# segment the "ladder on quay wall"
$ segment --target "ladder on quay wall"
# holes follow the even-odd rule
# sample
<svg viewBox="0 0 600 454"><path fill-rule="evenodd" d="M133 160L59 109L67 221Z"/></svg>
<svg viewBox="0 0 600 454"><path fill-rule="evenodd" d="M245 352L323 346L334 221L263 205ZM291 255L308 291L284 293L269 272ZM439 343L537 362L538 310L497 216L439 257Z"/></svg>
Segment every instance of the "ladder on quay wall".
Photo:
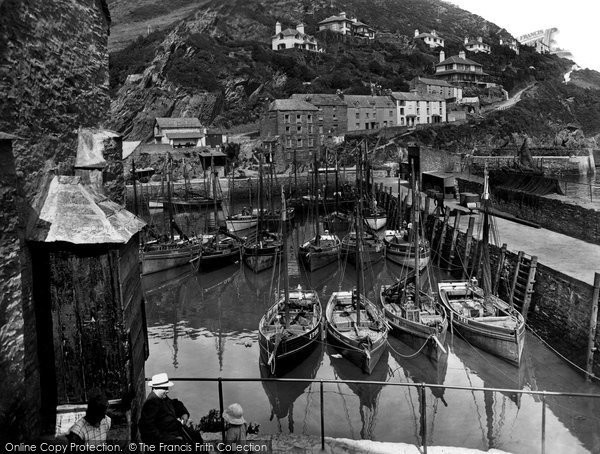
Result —
<svg viewBox="0 0 600 454"><path fill-rule="evenodd" d="M508 301L510 305L518 309L523 315L526 321L532 297L538 260L537 256L530 256L519 250L514 272Z"/></svg>

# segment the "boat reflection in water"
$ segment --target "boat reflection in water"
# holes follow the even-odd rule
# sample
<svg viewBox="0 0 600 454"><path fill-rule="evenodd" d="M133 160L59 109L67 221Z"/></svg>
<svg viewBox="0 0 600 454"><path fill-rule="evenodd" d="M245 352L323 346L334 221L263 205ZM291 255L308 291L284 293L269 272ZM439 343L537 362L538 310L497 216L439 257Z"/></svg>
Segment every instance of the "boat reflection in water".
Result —
<svg viewBox="0 0 600 454"><path fill-rule="evenodd" d="M361 422L361 427L359 435L361 439L374 439L374 431L377 420L379 397L382 390L385 384L373 384L349 382L344 384L359 398L359 411ZM334 374L334 378L342 381L351 380L361 380L386 382L388 375L388 348L385 349L379 361L375 366L370 375L364 373L346 358L342 357L336 349L327 345L327 351ZM340 385L338 383L337 388L344 401L346 400ZM353 402L343 402L347 408L353 408ZM352 438L356 438L356 434L352 433ZM348 424L352 430L351 420Z"/></svg>
<svg viewBox="0 0 600 454"><path fill-rule="evenodd" d="M294 404L309 388L308 394L312 393L309 389L314 388L318 393L318 384L306 382L293 382L263 381L262 386L268 398L271 407L270 422L276 417L279 431L283 432L282 421L287 418L287 424L289 433L294 433ZM315 379L317 372L323 361L324 349L322 343L317 343L316 348L296 367L278 378ZM273 377L268 366L261 364L259 366L261 378L267 379ZM307 401L307 410L310 403ZM305 422L303 418L301 421Z"/></svg>

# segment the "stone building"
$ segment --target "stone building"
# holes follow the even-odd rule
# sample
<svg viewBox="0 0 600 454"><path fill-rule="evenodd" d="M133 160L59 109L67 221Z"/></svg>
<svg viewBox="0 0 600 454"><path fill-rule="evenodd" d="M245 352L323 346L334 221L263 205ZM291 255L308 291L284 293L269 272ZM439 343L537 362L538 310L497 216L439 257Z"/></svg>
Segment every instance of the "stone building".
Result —
<svg viewBox="0 0 600 454"><path fill-rule="evenodd" d="M445 46L445 42L443 38L438 35L437 31L433 30L429 33L420 33L418 29L415 29L414 35L414 39L419 39L424 41L430 48L443 47Z"/></svg>
<svg viewBox="0 0 600 454"><path fill-rule="evenodd" d="M155 143L168 144L175 148L195 147L206 146L207 129L201 124L199 119L194 117L189 118L185 117L181 118L156 118L154 126L154 139Z"/></svg>
<svg viewBox="0 0 600 454"><path fill-rule="evenodd" d="M464 51L460 51L458 56L453 56L446 59L444 51L440 51L440 61L436 66L435 78L460 86L471 85L485 85L484 79L488 74L483 71L483 66L473 60L467 59Z"/></svg>
<svg viewBox="0 0 600 454"><path fill-rule="evenodd" d="M391 96L395 103L395 109L397 117L397 124L400 126L414 127L420 124L433 124L447 122L446 107L446 101L444 97L432 94L412 92L393 92Z"/></svg>
<svg viewBox="0 0 600 454"><path fill-rule="evenodd" d="M261 139L266 140L274 136L279 136L279 146L282 151L282 156L275 155L274 160L278 165L280 160L287 165L295 161L307 161L319 146L319 136L316 121L319 110L316 106L300 99L276 99L270 105L268 111L261 120L260 133Z"/></svg>
<svg viewBox="0 0 600 454"><path fill-rule="evenodd" d="M344 95L343 98L347 106L347 131L370 130L396 126L396 110L394 102L388 96L352 95Z"/></svg>
<svg viewBox="0 0 600 454"><path fill-rule="evenodd" d="M301 23L297 25L295 29L287 28L289 29L282 30L281 23L277 21L275 28L275 35L272 36L272 50L299 49L316 52L320 51L316 39L311 35L305 34L304 29L304 24Z"/></svg>
<svg viewBox="0 0 600 454"><path fill-rule="evenodd" d="M434 79L417 76L410 81L410 89L420 94L432 94L441 96L448 101L453 100L458 100L462 98L462 88L453 85L444 80Z"/></svg>
<svg viewBox="0 0 600 454"><path fill-rule="evenodd" d="M315 127L321 143L326 139L330 138L335 142L342 142L347 131L347 104L336 94L293 94L291 98L308 102L318 108L316 116Z"/></svg>

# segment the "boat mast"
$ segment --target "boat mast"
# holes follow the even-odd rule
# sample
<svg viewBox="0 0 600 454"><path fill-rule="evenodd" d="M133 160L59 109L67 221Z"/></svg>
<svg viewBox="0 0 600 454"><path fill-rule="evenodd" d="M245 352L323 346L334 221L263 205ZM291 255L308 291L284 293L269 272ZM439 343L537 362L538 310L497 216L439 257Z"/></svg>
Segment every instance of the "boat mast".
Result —
<svg viewBox="0 0 600 454"><path fill-rule="evenodd" d="M336 149L335 158L335 209L336 213L338 212L339 208L339 186L338 188L339 183L338 178L339 178L338 171L339 173L338 162L338 153Z"/></svg>
<svg viewBox="0 0 600 454"><path fill-rule="evenodd" d="M358 194L359 197L357 206L356 227L355 225L356 235L355 249L356 259L357 276L356 291L356 309L357 319L356 323L357 327L360 326L360 319L361 277L362 269L361 254L362 232L362 211L363 195L362 182L359 183ZM360 174L362 169L362 154L359 146L359 155L357 165L357 174ZM365 152L366 150L366 141L365 143Z"/></svg>
<svg viewBox="0 0 600 454"><path fill-rule="evenodd" d="M170 237L173 242L174 238L174 231L173 227L174 221L173 213L172 196L171 191L172 193L172 158L170 152L167 155L167 197L168 209L169 225Z"/></svg>
<svg viewBox="0 0 600 454"><path fill-rule="evenodd" d="M420 260L419 255L420 252L419 247L419 211L417 207L418 192L417 183L417 177L415 174L414 160L411 164L411 171L412 179L411 183L412 191L412 216L413 230L412 234L413 240L415 261L414 265L415 269L415 302L418 302L418 306L420 307L420 300L419 296L420 286L419 264Z"/></svg>
<svg viewBox="0 0 600 454"><path fill-rule="evenodd" d="M317 155L318 154L314 153L314 189L313 193L314 197L313 208L313 214L315 221L315 245L319 245L320 241L319 222L319 200L318 196L319 192L318 166L317 159Z"/></svg>
<svg viewBox="0 0 600 454"><path fill-rule="evenodd" d="M287 245L287 213L284 187L282 184L281 189L281 201L282 205L281 212L282 234L283 238L283 244L281 252L282 256L282 266L284 278L284 287L285 309L285 326L288 330L290 322L289 301L289 278L288 274Z"/></svg>
<svg viewBox="0 0 600 454"><path fill-rule="evenodd" d="M131 168L133 184L134 204L134 213L137 217L138 213L138 199L137 195L136 174L135 161L132 157L132 168Z"/></svg>
<svg viewBox="0 0 600 454"><path fill-rule="evenodd" d="M211 171L213 179L212 190L213 194L213 204L215 224L215 228L217 232L217 240L218 238L218 228L219 230L218 221L218 217L217 194L217 173L215 170L214 162L214 158L215 157L211 156Z"/></svg>
<svg viewBox="0 0 600 454"><path fill-rule="evenodd" d="M489 214L490 196L489 191L489 177L487 167L484 170L484 189L482 206L483 204L483 225L482 248L482 271L483 287L485 299L492 293L491 278L491 269L489 253L489 231L490 229Z"/></svg>
<svg viewBox="0 0 600 454"><path fill-rule="evenodd" d="M258 228L260 231L263 227L263 177L262 172L263 156L262 149L259 154L259 190L258 188L259 211Z"/></svg>

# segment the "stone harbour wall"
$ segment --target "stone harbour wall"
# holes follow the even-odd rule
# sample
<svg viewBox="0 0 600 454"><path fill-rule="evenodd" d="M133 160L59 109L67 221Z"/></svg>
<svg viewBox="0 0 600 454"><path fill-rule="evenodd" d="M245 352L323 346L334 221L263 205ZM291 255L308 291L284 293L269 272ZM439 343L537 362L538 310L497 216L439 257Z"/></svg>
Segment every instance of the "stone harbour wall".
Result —
<svg viewBox="0 0 600 454"><path fill-rule="evenodd" d="M30 252L25 245L25 227L36 199L43 191L54 169L71 174L76 152L77 129L81 126L98 126L103 121L109 106L107 42L109 18L105 0L6 0L0 3L0 92L3 96L0 106L0 132L13 134L18 137L12 144L4 143L1 150L0 207L2 222L0 226L0 252L3 258L0 264L0 379L4 390L0 399L0 443L10 436L12 441L31 440L39 434L41 397L37 354L36 321L32 296L32 272Z"/></svg>

